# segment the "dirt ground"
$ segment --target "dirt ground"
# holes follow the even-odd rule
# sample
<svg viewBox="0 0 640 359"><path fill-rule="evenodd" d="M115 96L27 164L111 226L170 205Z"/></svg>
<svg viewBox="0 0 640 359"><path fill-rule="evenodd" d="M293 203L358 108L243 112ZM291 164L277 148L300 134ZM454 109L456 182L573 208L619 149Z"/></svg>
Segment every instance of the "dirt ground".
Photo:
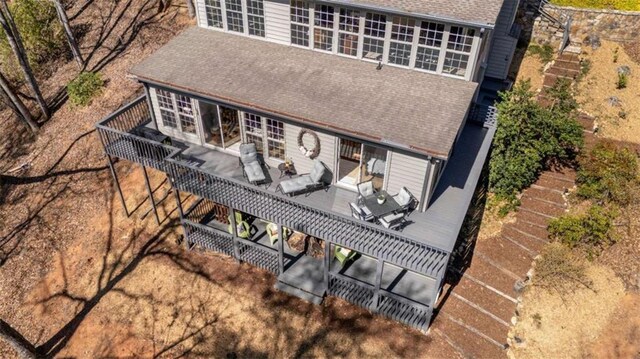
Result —
<svg viewBox="0 0 640 359"><path fill-rule="evenodd" d="M594 50L584 47L582 56L591 61L591 70L578 86L578 99L581 109L595 117L599 127L599 136L619 140L640 143L640 64L633 61L621 45L613 42L603 41L602 46ZM617 69L621 66L628 66L631 72L626 89L617 89ZM618 60L614 64L614 53L617 48ZM612 105L612 96L618 100Z"/></svg>
<svg viewBox="0 0 640 359"><path fill-rule="evenodd" d="M49 356L86 358L107 357L333 357L459 357L456 351L437 334L425 335L393 321L376 316L338 299L330 298L320 307L273 290L274 277L263 271L219 255L186 250L180 245L181 231L176 220L176 203L162 174L151 171L151 180L156 200L161 200L160 209L161 226L157 226L149 209L141 169L122 161L116 165L130 210L135 210L129 219L124 215L94 128L96 122L116 109L139 90L139 86L125 76L129 68L146 57L190 23L183 8L173 7L161 17L155 16L154 2L149 0L78 2L69 11L74 26L84 26L89 30L80 42L84 53L92 54L89 68L99 70L108 82L101 96L86 108L73 108L67 103L62 104L34 140L6 111L0 114L0 174L27 163L26 172L12 172L0 191L0 315ZM77 72L74 62L60 60L50 77L41 81L45 95L51 102ZM0 342L0 359L16 356L5 343Z"/></svg>
<svg viewBox="0 0 640 359"><path fill-rule="evenodd" d="M631 319L640 318L640 314L624 300L625 296L623 284L613 271L604 266L590 265L587 269L587 276L592 282L591 288L579 287L572 293L561 294L554 290L533 287L529 287L523 297L523 306L520 311L520 319L510 333L525 340L520 347L512 347L509 354L513 358L523 359L530 358L574 358L585 357L587 348L592 345L598 349L615 338L608 338L605 333L613 336L616 332L608 327L626 330L615 324L614 316L619 307Z"/></svg>
<svg viewBox="0 0 640 359"><path fill-rule="evenodd" d="M531 89L536 92L540 91L542 89L544 76L543 75L543 71L544 65L538 56L531 55L527 54L523 59L519 68L515 81L516 82L528 80L531 82Z"/></svg>

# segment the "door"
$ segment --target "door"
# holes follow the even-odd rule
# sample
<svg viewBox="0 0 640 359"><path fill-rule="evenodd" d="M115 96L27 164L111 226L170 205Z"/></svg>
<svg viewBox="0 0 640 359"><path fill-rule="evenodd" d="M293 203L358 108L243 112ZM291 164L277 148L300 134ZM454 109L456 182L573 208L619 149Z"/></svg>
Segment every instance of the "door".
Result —
<svg viewBox="0 0 640 359"><path fill-rule="evenodd" d="M241 133L240 128L239 115L238 110L230 108L223 106L219 106L220 122L220 126L222 137L223 144L224 148L229 148L235 144L241 142Z"/></svg>
<svg viewBox="0 0 640 359"><path fill-rule="evenodd" d="M354 189L359 182L360 176L360 169L362 150L362 143L355 141L343 139L339 139L340 145L339 144L338 169L338 183Z"/></svg>
<svg viewBox="0 0 640 359"><path fill-rule="evenodd" d="M373 185L376 190L380 190L384 188L384 183L387 164L387 158L388 150L351 140L340 139L340 151L338 159L338 183L349 188L355 189L357 184L366 181L372 181Z"/></svg>

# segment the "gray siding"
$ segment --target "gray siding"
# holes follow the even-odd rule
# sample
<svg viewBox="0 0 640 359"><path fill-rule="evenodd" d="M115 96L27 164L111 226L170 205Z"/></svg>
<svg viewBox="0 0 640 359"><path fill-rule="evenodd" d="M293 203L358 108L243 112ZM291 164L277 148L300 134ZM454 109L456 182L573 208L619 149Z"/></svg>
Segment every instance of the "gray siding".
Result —
<svg viewBox="0 0 640 359"><path fill-rule="evenodd" d="M303 155L299 149L297 142L297 138L301 128L297 126L285 123L285 129L286 157L291 158L298 173L302 174L310 172L314 161ZM323 162L332 173L335 174L335 161L336 155L335 151L336 147L336 137L328 134L322 133L315 131L320 140L321 150L318 158L317 159ZM307 148L313 147L313 143L305 144Z"/></svg>
<svg viewBox="0 0 640 359"><path fill-rule="evenodd" d="M389 151L389 158L390 166L387 181L387 192L391 194L399 193L400 188L405 187L419 200L422 198L429 162L425 159L414 157L400 153Z"/></svg>
<svg viewBox="0 0 640 359"><path fill-rule="evenodd" d="M290 44L290 2L287 0L271 0L267 1L265 0L264 3L265 21L266 39L283 44Z"/></svg>
<svg viewBox="0 0 640 359"><path fill-rule="evenodd" d="M493 38L491 52L488 60L488 64L486 72L486 76L502 79L506 79L509 68L517 43L517 39L509 36L509 34L518 5L519 0L505 0L503 7L497 20L495 29L493 34Z"/></svg>

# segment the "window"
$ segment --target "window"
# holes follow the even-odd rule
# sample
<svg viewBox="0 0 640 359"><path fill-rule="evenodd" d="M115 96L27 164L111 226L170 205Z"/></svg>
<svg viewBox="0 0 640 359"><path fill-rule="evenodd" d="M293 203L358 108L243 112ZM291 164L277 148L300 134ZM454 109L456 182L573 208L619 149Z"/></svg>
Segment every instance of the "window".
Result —
<svg viewBox="0 0 640 359"><path fill-rule="evenodd" d="M196 134L196 127L195 122L192 102L190 98L186 96L180 95L175 95L176 99L177 111L180 119L181 131L187 133Z"/></svg>
<svg viewBox="0 0 640 359"><path fill-rule="evenodd" d="M390 63L405 66L409 66L410 61L414 30L415 24L415 20L403 17L394 16L392 20L391 41L389 51L389 57L388 59Z"/></svg>
<svg viewBox="0 0 640 359"><path fill-rule="evenodd" d="M223 28L223 24L222 11L220 0L205 0L205 7L206 11L207 25L211 27Z"/></svg>
<svg viewBox="0 0 640 359"><path fill-rule="evenodd" d="M384 46L384 42L386 27L386 16L384 15L372 13L367 13L365 20L363 47L363 58L379 61L382 59Z"/></svg>
<svg viewBox="0 0 640 359"><path fill-rule="evenodd" d="M314 48L328 51L332 51L334 18L334 7L332 6L320 4L316 4L314 14Z"/></svg>
<svg viewBox="0 0 640 359"><path fill-rule="evenodd" d="M421 24L415 63L415 67L421 69L435 72L437 69L440 56L444 32L445 28L444 24L435 23L423 21Z"/></svg>
<svg viewBox="0 0 640 359"><path fill-rule="evenodd" d="M226 11L227 21L227 30L231 31L243 33L244 32L243 21L242 4L241 0L225 0Z"/></svg>
<svg viewBox="0 0 640 359"><path fill-rule="evenodd" d="M247 0L248 25L248 31L250 35L265 37L265 28L264 11L263 0Z"/></svg>
<svg viewBox="0 0 640 359"><path fill-rule="evenodd" d="M282 122L270 119L266 119L267 138L268 150L268 157L283 160L285 159L284 125Z"/></svg>
<svg viewBox="0 0 640 359"><path fill-rule="evenodd" d="M339 35L338 52L342 54L353 56L357 56L359 27L359 19L360 15L359 11L341 8L340 10L339 23Z"/></svg>
<svg viewBox="0 0 640 359"><path fill-rule="evenodd" d="M466 75L469 59L475 34L475 30L457 26L451 26L447 46L447 50L444 61L443 72L449 74L462 77Z"/></svg>
<svg viewBox="0 0 640 359"><path fill-rule="evenodd" d="M263 141L262 118L256 115L245 112L244 115L244 126L245 130L246 142L255 144L258 152L263 153Z"/></svg>
<svg viewBox="0 0 640 359"><path fill-rule="evenodd" d="M156 94L161 115L162 121L163 126L173 128L177 128L177 124L175 110L173 103L172 94L166 90L157 89Z"/></svg>
<svg viewBox="0 0 640 359"><path fill-rule="evenodd" d="M309 5L304 1L292 0L290 5L291 33L291 40L292 44L308 47L309 45Z"/></svg>

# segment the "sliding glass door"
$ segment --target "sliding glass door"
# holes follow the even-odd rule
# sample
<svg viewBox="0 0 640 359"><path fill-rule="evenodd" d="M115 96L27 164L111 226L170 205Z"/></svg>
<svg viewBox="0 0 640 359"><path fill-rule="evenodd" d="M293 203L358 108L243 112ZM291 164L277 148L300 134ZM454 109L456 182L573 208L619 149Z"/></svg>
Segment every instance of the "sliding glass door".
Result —
<svg viewBox="0 0 640 359"><path fill-rule="evenodd" d="M357 183L368 181L372 181L375 189L379 190L383 188L387 157L387 150L355 141L352 140L340 139L338 163L338 183L350 188L356 188Z"/></svg>
<svg viewBox="0 0 640 359"><path fill-rule="evenodd" d="M238 110L226 107L200 101L200 113L203 125L203 141L207 144L228 149L239 143L241 139L240 124Z"/></svg>

